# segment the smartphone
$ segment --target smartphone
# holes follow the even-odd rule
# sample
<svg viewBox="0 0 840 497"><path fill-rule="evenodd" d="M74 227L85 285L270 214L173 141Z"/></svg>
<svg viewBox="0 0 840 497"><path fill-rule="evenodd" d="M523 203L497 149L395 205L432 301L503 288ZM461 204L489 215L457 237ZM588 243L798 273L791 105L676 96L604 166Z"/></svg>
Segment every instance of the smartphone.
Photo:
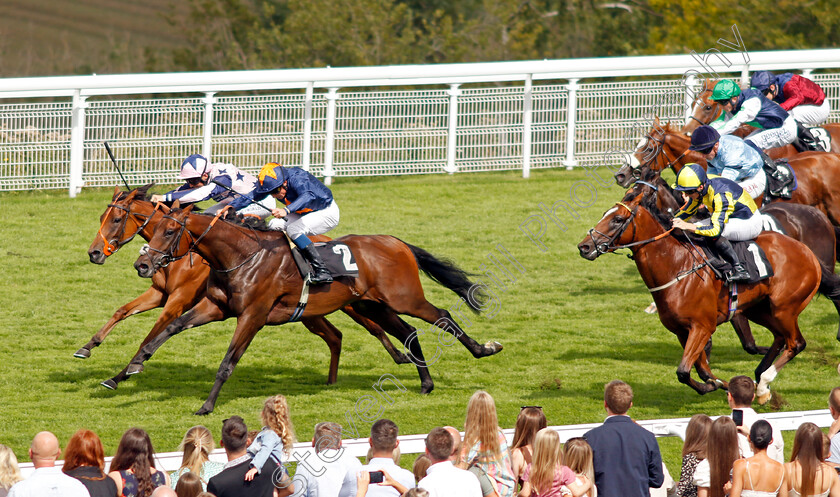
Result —
<svg viewBox="0 0 840 497"><path fill-rule="evenodd" d="M732 418L736 426L742 426L743 424L743 410L739 409L733 409L732 414Z"/></svg>
<svg viewBox="0 0 840 497"><path fill-rule="evenodd" d="M382 471L372 471L374 472L369 472L370 476L370 483L380 483L384 481L384 475Z"/></svg>

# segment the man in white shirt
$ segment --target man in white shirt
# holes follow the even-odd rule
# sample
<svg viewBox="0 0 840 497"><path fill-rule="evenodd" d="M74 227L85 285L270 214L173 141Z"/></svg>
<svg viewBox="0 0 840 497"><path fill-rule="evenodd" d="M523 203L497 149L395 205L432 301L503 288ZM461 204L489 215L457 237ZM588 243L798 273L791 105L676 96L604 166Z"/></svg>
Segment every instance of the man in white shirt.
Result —
<svg viewBox="0 0 840 497"><path fill-rule="evenodd" d="M425 439L426 447L425 452L433 464L426 470L427 476L420 480L418 487L427 490L431 497L447 497L451 496L468 497L483 497L477 477L468 471L455 467L450 459L454 440L448 431L444 428L439 427L432 430Z"/></svg>
<svg viewBox="0 0 840 497"><path fill-rule="evenodd" d="M359 472L373 472L385 470L394 483L389 485L387 481L381 484L370 483L365 497L398 497L408 489L415 487L414 473L398 466L393 459L393 451L399 445L397 425L393 421L386 419L380 419L373 424L369 441L372 448L372 457L369 464L362 466Z"/></svg>
<svg viewBox="0 0 840 497"><path fill-rule="evenodd" d="M59 458L61 453L58 440L54 434L45 431L37 434L33 439L29 452L29 456L36 470L28 478L12 486L8 494L9 497L90 497L88 490L80 481L63 473L59 467L55 467L55 461Z"/></svg>
<svg viewBox="0 0 840 497"><path fill-rule="evenodd" d="M342 447L342 428L340 424L329 422L323 422L316 425L312 443L317 456L299 460L295 477L295 487L301 490L295 496L304 497L356 497L356 476L362 465L359 460Z"/></svg>
<svg viewBox="0 0 840 497"><path fill-rule="evenodd" d="M750 429L753 423L762 418L750 407L755 397L755 382L747 376L737 376L730 379L727 397L729 405L733 410L733 419L737 423L735 411L739 409L742 413L742 422L738 429L739 452L742 457L751 457L753 453L750 447L748 438ZM784 444L781 432L771 423L773 431L773 440L766 450L769 457L784 464Z"/></svg>
<svg viewBox="0 0 840 497"><path fill-rule="evenodd" d="M830 413L834 421L830 427L828 433L831 441L830 446L830 454L826 461L836 467L840 465L840 433L840 406L840 387L835 387L831 392L829 396L829 407Z"/></svg>

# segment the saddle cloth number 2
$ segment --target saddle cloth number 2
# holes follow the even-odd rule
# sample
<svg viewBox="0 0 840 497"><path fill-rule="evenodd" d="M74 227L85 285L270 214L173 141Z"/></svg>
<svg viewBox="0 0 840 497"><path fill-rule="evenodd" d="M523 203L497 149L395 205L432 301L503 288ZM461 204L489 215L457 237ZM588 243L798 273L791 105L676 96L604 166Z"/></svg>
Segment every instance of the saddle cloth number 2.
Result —
<svg viewBox="0 0 840 497"><path fill-rule="evenodd" d="M341 244L335 244L332 249L334 253L338 255L342 255L342 261L344 266L347 271L358 271L358 266L353 261L353 257L351 252L348 246Z"/></svg>

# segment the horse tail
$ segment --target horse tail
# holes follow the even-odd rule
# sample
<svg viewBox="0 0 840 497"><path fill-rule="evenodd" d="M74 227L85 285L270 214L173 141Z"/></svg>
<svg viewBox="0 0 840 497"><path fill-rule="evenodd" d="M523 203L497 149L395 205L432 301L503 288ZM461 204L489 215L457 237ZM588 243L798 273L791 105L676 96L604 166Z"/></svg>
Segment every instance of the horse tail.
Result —
<svg viewBox="0 0 840 497"><path fill-rule="evenodd" d="M469 291L476 285L469 279L470 274L458 267L455 263L448 259L436 257L427 251L402 241L413 254L420 270L434 281L451 290L467 302L471 309L478 314L481 310L480 304L483 302L484 292Z"/></svg>
<svg viewBox="0 0 840 497"><path fill-rule="evenodd" d="M831 300L834 301L840 300L840 276L834 273L831 269L821 262L820 264L822 276L819 288L819 292Z"/></svg>

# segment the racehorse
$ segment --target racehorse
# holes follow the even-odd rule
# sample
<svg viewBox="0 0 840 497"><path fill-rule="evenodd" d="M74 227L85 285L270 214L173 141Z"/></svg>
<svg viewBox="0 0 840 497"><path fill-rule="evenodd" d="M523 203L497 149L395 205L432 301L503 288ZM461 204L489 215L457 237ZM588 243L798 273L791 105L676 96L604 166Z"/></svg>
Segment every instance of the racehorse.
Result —
<svg viewBox="0 0 840 497"><path fill-rule="evenodd" d="M703 80L700 90L696 95L692 103L693 112L682 129L683 133L690 133L699 126L708 124L718 119L723 111L722 106L710 98L717 80ZM831 148L827 152L840 153L840 124L825 124L821 126L831 137ZM790 157L798 152L794 145L788 145L768 150L768 154L773 158ZM757 129L745 124L740 127L734 134L741 137L746 137Z"/></svg>
<svg viewBox="0 0 840 497"><path fill-rule="evenodd" d="M152 286L137 298L119 308L112 317L74 356L82 359L90 357L92 348L99 346L119 322L132 315L163 306L163 311L142 343L140 348L157 336L176 318L192 307L204 297L210 268L199 255L181 259L157 271L152 278ZM151 184L127 192L121 191L117 187L105 213L100 216L101 226L88 251L91 262L102 265L107 258L133 239L138 234L148 241L152 236L154 227L163 217L165 206L154 204L144 199ZM321 337L330 348L331 356L327 384L336 383L341 347L342 333L323 317L303 318L302 323L311 332ZM409 363L410 359L395 348L379 325L347 306L342 310L379 340L397 364ZM128 377L126 367L113 378L103 381L102 385L112 390ZM316 241L329 241L327 236L312 237Z"/></svg>
<svg viewBox="0 0 840 497"><path fill-rule="evenodd" d="M158 268L195 251L205 259L211 268L206 295L198 304L167 326L163 333L142 347L129 366L129 372L142 369L142 364L170 337L188 328L236 316L237 323L230 346L221 364L209 396L196 414L206 414L212 411L221 389L258 331L265 325L284 324L297 314L304 284L295 264L288 239L284 233L258 231L207 215L191 214L192 206L182 209L176 200L172 209L157 226L146 251L134 263L140 277L151 277ZM333 284L312 287L302 316L306 318L323 316L349 305L358 313L378 323L408 348L421 378L421 393L429 393L434 387L414 328L398 318L399 313L421 319L454 336L477 358L495 354L503 349L497 341L480 345L461 329L448 311L436 307L426 300L419 277L420 270L462 298L474 311L479 312L483 304L482 287L469 281L467 274L453 264L436 258L424 250L387 235L348 235L335 240L351 250L360 274L356 277L340 277Z"/></svg>
<svg viewBox="0 0 840 497"><path fill-rule="evenodd" d="M683 235L672 234L671 217L657 209L657 191L644 183L639 183L609 210L578 246L580 255L589 260L621 248L629 248L644 282L652 291L662 324L678 337L685 351L676 373L679 381L688 385L701 394L728 387L728 383L715 377L710 368L704 348L719 324L727 320L729 313L729 294L727 286L715 277L694 246L688 243ZM815 255L802 243L776 232L763 232L756 240L772 264L774 275L757 283L738 285L740 310L750 320L769 328L775 339L755 371L758 387L759 403L765 403L770 397L769 384L781 368L806 346L799 329L798 317L819 289L821 271L820 264ZM692 364L696 369L702 383L691 378Z"/></svg>

